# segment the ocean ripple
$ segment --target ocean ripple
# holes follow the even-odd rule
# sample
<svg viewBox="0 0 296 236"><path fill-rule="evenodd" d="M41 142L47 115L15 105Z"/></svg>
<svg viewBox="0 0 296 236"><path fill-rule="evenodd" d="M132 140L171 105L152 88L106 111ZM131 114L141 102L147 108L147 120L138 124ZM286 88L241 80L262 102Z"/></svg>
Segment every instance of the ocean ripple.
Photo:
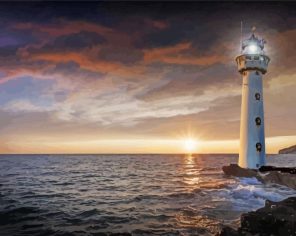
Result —
<svg viewBox="0 0 296 236"><path fill-rule="evenodd" d="M262 207L266 199L277 201L296 195L296 191L283 186L273 185L264 185L254 178L234 178L225 176L221 170L222 165L237 162L237 155L197 155L193 156L177 155L0 155L0 236L22 235L33 236L41 235L70 236L89 235L96 236L158 235L215 235L223 223L236 227L241 213ZM272 156L267 159L273 164L279 162L296 163L296 157L285 157L284 161L278 156Z"/></svg>

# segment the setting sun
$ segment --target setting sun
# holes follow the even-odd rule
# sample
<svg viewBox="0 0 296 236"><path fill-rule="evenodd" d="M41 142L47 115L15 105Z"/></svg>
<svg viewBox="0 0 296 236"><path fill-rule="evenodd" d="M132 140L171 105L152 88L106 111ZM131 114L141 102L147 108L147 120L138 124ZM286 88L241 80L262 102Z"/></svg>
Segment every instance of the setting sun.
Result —
<svg viewBox="0 0 296 236"><path fill-rule="evenodd" d="M186 152L190 153L194 152L197 148L197 141L192 139L187 139L185 140L184 141L184 148Z"/></svg>

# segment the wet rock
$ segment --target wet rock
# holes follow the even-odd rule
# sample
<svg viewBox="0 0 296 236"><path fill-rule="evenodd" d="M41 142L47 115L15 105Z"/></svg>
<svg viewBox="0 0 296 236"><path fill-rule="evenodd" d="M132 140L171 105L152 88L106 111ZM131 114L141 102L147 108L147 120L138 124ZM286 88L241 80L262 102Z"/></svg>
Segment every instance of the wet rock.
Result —
<svg viewBox="0 0 296 236"><path fill-rule="evenodd" d="M223 227L221 232L216 235L221 236L245 236L250 235L271 236L269 235L278 236L296 236L296 197L291 197L280 202L276 202L266 201L265 206L261 208L256 211L242 214L241 219L241 226L236 230L233 229L227 226Z"/></svg>
<svg viewBox="0 0 296 236"><path fill-rule="evenodd" d="M132 236L132 234L128 233L112 233L108 236Z"/></svg>
<svg viewBox="0 0 296 236"><path fill-rule="evenodd" d="M262 178L264 183L273 183L283 185L291 188L296 189L296 175L294 174L284 173L276 171L271 171L273 172L269 172L265 175L260 178Z"/></svg>
<svg viewBox="0 0 296 236"><path fill-rule="evenodd" d="M238 177L256 177L257 175L257 171L252 169L248 169L242 168L236 164L231 164L228 166L223 166L222 169L223 170L225 174Z"/></svg>
<svg viewBox="0 0 296 236"><path fill-rule="evenodd" d="M224 226L221 231L221 232L216 235L219 236L238 236L239 234L237 231L232 228L228 226Z"/></svg>
<svg viewBox="0 0 296 236"><path fill-rule="evenodd" d="M262 172L277 171L281 172L282 173L296 174L296 167L293 168L289 167L283 167L267 166L263 166L259 168L259 171Z"/></svg>
<svg viewBox="0 0 296 236"><path fill-rule="evenodd" d="M222 169L226 175L229 175L239 177L255 177L260 181L264 183L273 183L283 185L291 188L296 189L296 168L283 167L265 166L262 167L258 170L248 169L242 168L235 164L231 164L228 166L223 166Z"/></svg>

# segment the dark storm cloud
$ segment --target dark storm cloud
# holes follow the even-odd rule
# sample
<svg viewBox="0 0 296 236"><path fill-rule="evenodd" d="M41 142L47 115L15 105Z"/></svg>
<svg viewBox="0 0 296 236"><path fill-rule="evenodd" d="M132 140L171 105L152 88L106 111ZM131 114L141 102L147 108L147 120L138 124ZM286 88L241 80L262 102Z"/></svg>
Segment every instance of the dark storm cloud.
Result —
<svg viewBox="0 0 296 236"><path fill-rule="evenodd" d="M20 30L16 31L11 29L6 25L7 26L2 27L0 34L0 57L3 57L16 56L17 50L31 43L37 43L38 39L34 37L34 35L30 32Z"/></svg>
<svg viewBox="0 0 296 236"><path fill-rule="evenodd" d="M141 61L143 58L144 53L140 50L138 50L134 48L122 47L114 45L110 45L109 47L105 47L100 50L100 54L97 56L101 59L105 61L109 61L120 62L124 64L132 64Z"/></svg>
<svg viewBox="0 0 296 236"><path fill-rule="evenodd" d="M0 57L4 57L15 56L16 53L19 47L17 46L6 46L4 47L0 47Z"/></svg>
<svg viewBox="0 0 296 236"><path fill-rule="evenodd" d="M106 41L104 37L94 32L80 31L81 32L65 35L63 35L58 37L51 42L38 49L34 48L33 48L28 51L33 53L37 52L39 53L46 52L63 51L74 50L78 50L89 47L92 47L96 45L104 43Z"/></svg>
<svg viewBox="0 0 296 236"><path fill-rule="evenodd" d="M77 78L83 78L85 82L89 79L92 80L100 79L104 74L103 73L95 72L89 70L81 69L79 65L80 64L78 64L74 62L68 62L66 63L61 63L57 64L53 67L45 71L44 73L49 75L54 73L62 75L65 77L70 76L74 76Z"/></svg>

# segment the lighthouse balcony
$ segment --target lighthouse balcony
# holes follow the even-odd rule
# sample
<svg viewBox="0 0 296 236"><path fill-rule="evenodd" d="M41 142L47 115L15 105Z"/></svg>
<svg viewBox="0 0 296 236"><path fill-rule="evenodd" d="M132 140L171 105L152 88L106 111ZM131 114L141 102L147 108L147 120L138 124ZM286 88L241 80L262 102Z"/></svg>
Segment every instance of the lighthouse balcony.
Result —
<svg viewBox="0 0 296 236"><path fill-rule="evenodd" d="M238 70L241 74L242 73L247 70L255 70L259 71L263 74L265 74L267 70L268 64L270 60L268 56L264 55L252 54L246 54L236 57L236 59Z"/></svg>

